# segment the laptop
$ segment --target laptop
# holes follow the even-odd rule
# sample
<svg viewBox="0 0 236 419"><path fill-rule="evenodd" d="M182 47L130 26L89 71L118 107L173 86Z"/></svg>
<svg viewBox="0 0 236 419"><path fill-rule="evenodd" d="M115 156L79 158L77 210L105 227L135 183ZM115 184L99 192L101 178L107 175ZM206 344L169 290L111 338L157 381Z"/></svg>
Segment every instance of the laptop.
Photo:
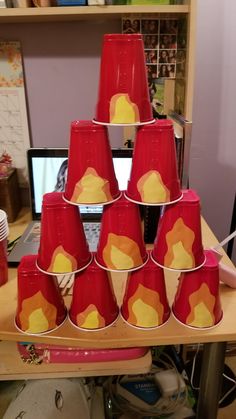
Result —
<svg viewBox="0 0 236 419"><path fill-rule="evenodd" d="M29 185L31 209L32 222L30 222L26 229L11 251L8 256L8 264L11 266L17 266L24 255L37 254L40 240L40 227L42 200L44 194L48 192L64 190L64 178L63 174L66 170L68 154L68 149L64 148L32 148L27 151L27 160L29 179ZM80 212L86 237L89 245L90 251L96 251L99 236L102 213L103 209L102 205L93 206L81 205ZM132 149L124 148L126 149L112 149L112 155L115 172L120 190L126 190L131 168L132 160Z"/></svg>

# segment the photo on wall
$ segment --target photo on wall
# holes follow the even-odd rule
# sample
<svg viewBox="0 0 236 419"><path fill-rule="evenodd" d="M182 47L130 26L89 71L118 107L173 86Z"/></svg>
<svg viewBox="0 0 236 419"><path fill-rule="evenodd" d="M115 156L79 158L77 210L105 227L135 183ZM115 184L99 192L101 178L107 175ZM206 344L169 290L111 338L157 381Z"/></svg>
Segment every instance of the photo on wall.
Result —
<svg viewBox="0 0 236 419"><path fill-rule="evenodd" d="M177 74L181 81L179 84L178 97L176 98L177 107L183 111L182 99L183 83L185 76L186 48L186 33L179 30L179 21L176 19L166 19L140 18L133 15L122 18L122 33L140 33L143 37L145 58L148 82L150 98L152 105L153 113L154 117L164 115L164 88L166 79L177 79Z"/></svg>

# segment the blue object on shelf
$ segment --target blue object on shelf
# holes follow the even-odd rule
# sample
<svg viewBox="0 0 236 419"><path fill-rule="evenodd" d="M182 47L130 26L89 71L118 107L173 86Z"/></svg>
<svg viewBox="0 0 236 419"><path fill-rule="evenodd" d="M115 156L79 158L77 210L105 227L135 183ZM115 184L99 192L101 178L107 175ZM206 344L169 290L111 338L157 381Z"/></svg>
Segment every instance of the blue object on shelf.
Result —
<svg viewBox="0 0 236 419"><path fill-rule="evenodd" d="M57 0L57 6L83 6L87 5L87 1L85 0Z"/></svg>

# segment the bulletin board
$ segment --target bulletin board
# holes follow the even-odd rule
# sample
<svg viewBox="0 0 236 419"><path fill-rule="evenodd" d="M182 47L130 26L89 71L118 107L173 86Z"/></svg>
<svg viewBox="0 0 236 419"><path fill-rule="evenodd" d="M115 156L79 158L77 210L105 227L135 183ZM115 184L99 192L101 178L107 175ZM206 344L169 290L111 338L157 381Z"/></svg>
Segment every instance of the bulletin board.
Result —
<svg viewBox="0 0 236 419"><path fill-rule="evenodd" d="M16 41L0 41L0 155L4 152L9 153L12 158L13 166L17 168L18 176L20 185L24 185L28 183L26 151L30 146L30 142L27 113L25 91L23 68L21 48L20 42Z"/></svg>

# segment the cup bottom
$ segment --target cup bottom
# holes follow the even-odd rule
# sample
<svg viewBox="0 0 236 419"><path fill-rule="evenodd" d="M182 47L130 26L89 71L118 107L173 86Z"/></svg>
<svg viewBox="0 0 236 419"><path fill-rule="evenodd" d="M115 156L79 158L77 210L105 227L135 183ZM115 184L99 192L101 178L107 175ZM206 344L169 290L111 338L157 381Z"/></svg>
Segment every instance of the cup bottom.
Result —
<svg viewBox="0 0 236 419"><path fill-rule="evenodd" d="M195 271L199 269L205 264L206 260L206 256L204 256L204 261L196 267L189 269L176 269L168 267L165 266L157 262L154 258L151 251L150 256L151 258L154 263L158 266L162 268L170 271L179 273L183 272L183 273L187 272L191 272Z"/></svg>

